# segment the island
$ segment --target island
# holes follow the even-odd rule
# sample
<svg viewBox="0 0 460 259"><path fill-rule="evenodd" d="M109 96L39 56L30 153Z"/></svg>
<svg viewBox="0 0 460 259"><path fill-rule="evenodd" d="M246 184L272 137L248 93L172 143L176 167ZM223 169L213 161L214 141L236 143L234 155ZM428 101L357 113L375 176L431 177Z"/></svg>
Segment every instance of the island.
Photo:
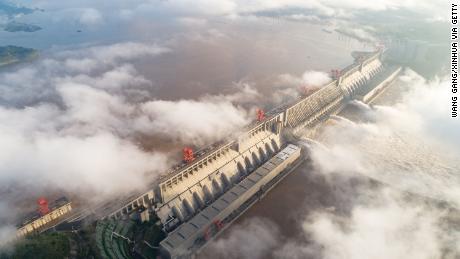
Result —
<svg viewBox="0 0 460 259"><path fill-rule="evenodd" d="M0 15L5 15L9 18L12 18L18 15L24 15L33 13L36 10L27 7L16 5L9 3L1 1L0 2Z"/></svg>
<svg viewBox="0 0 460 259"><path fill-rule="evenodd" d="M2 27L4 31L11 32L34 32L42 29L41 27L36 25L32 24L17 22L14 20L21 16L30 14L36 11L43 11L45 10L36 8L34 9L10 3L0 1L0 17L4 18L0 25L0 30Z"/></svg>
<svg viewBox="0 0 460 259"><path fill-rule="evenodd" d="M0 46L0 67L17 63L31 60L37 57L38 55L38 51L34 49L30 48L26 48L17 46Z"/></svg>
<svg viewBox="0 0 460 259"><path fill-rule="evenodd" d="M14 22L9 22L4 28L5 31L12 32L20 32L18 31L27 32L34 32L42 29L41 27L36 25L23 23L16 22L12 21Z"/></svg>

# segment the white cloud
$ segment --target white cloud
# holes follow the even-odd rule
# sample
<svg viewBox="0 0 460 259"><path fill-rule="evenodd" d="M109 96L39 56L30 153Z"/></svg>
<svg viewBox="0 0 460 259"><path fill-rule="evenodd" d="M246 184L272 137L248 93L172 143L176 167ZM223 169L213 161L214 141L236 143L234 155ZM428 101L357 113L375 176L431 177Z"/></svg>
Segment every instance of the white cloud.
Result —
<svg viewBox="0 0 460 259"><path fill-rule="evenodd" d="M331 79L328 74L324 72L314 71L306 71L302 76L302 82L308 87L320 87L324 86L331 81Z"/></svg>
<svg viewBox="0 0 460 259"><path fill-rule="evenodd" d="M166 169L166 157L160 154L147 154L133 144L108 133L99 133L88 137L60 136L41 134L32 138L18 134L2 132L1 139L2 151L0 155L1 164L0 169L2 173L0 181L6 184L13 181L19 190L25 186L30 186L43 192L47 186L64 190L68 192L81 194L82 198L98 201L118 192L123 193L138 188L145 188L145 178L153 180L161 171Z"/></svg>
<svg viewBox="0 0 460 259"><path fill-rule="evenodd" d="M326 197L336 197L332 202L330 198L320 199L314 202L322 204L315 211L308 207L295 209L305 213L304 220L298 224L303 230L304 237L287 239L279 235L276 224L264 225L272 238L267 240L264 235L248 240L243 237L254 231L244 224L245 232L238 226L230 230L229 236L216 242L229 245L222 252L237 250L238 246L255 246L259 252L263 247L263 255L254 255L249 251L229 257L276 258L321 258L325 259L396 258L442 258L455 259L460 253L460 246L456 215L458 207L460 179L457 172L460 168L458 147L460 143L456 129L460 128L459 122L450 118L449 105L441 100L448 100L449 80L426 81L409 69L398 82L410 90L403 94L402 101L393 107L357 105L362 107L363 121L355 123L339 116L327 123L326 130L318 137L324 145L311 146L311 157L314 169L307 172L310 177L323 179L334 194ZM382 183L370 182L369 177ZM449 203L440 205L439 200ZM240 242L229 242L229 240L240 240Z"/></svg>
<svg viewBox="0 0 460 259"><path fill-rule="evenodd" d="M97 2L86 0L77 1L73 0L63 2L54 0L42 1L35 5L48 10L58 10L54 18L58 21L69 18L68 12L78 11L80 22L87 25L96 25L111 19L129 21L155 16L159 16L182 20L182 18L200 18L213 16L224 17L231 19L258 12L269 11L298 10L298 13L287 15L286 19L307 20L315 21L318 17L348 18L358 11L379 11L401 9L412 10L433 18L446 17L448 14L446 9L447 1L432 1L428 0L416 1L378 0L372 2L365 0L311 0L307 1L299 0L252 0L248 1L238 0L223 0L219 1L207 0L177 0L161 1L153 0L147 1L135 0L127 2L122 0L108 2L102 1ZM303 11L313 12L313 15L303 13Z"/></svg>
<svg viewBox="0 0 460 259"><path fill-rule="evenodd" d="M232 0L213 1L211 0L199 0L195 1L189 0L175 0L162 3L164 8L168 10L172 10L174 12L178 12L184 14L215 15L219 15L228 14L234 12L237 7L238 3Z"/></svg>
<svg viewBox="0 0 460 259"><path fill-rule="evenodd" d="M294 87L296 88L303 84L303 80L299 77L289 74L285 73L287 74L282 74L278 76L276 86L283 87Z"/></svg>
<svg viewBox="0 0 460 259"><path fill-rule="evenodd" d="M15 227L10 225L5 225L7 226L0 226L0 249L5 250L8 252L8 249L11 249L10 244L11 246L11 237L16 235L16 229Z"/></svg>
<svg viewBox="0 0 460 259"><path fill-rule="evenodd" d="M87 74L80 74L73 77L61 79L58 83L65 83L66 81L77 82L83 84L91 85L93 87L103 89L108 89L115 90L125 88L129 88L129 86L134 86L138 87L144 85L151 86L151 82L146 79L141 75L138 74L135 68L131 65L127 64L123 64L116 67L111 70L109 70L96 77L93 77ZM84 70L91 67L83 61L81 69L75 67L69 66L70 70L74 69L78 71ZM68 67L69 61L70 60L66 60L65 63Z"/></svg>
<svg viewBox="0 0 460 259"><path fill-rule="evenodd" d="M355 205L350 218L344 218L334 213L319 212L308 219L304 226L307 234L313 237L317 245L324 247L322 258L436 258L440 257L453 258L460 253L458 244L455 240L455 232L446 227L444 211L435 206L406 200L394 190L401 190L447 202L454 207L458 206L460 177L455 173L459 169L458 158L460 154L456 148L460 143L460 139L455 129L460 127L459 123L449 117L449 108L443 100L448 100L448 81L436 79L429 82L409 70L401 78L399 84L406 83L409 90L403 96L402 101L393 107L376 106L363 109L364 113L370 121L355 123L342 119L336 119L334 125L329 127L321 138L328 148L315 147L312 151L313 161L319 171L326 174L327 179L334 180L330 175L339 174L346 177L357 177L356 172L384 182L392 187L382 190L363 189L368 193L374 193L379 200L370 199Z"/></svg>
<svg viewBox="0 0 460 259"><path fill-rule="evenodd" d="M257 218L253 218L244 222L243 223L232 228L228 236L224 237L212 242L209 244L208 253L212 254L213 258L219 257L226 258L243 258L252 259L265 258L272 248L276 246L279 240L278 238L279 232L274 224L267 220Z"/></svg>
<svg viewBox="0 0 460 259"><path fill-rule="evenodd" d="M368 29L356 27L356 25L354 25L347 23L348 24L342 26L337 30L341 33L346 35L361 40L359 41L372 42L376 42L377 40Z"/></svg>
<svg viewBox="0 0 460 259"><path fill-rule="evenodd" d="M281 87L285 87L304 88L302 87L311 88L318 88L324 86L332 80L327 72L312 70L306 70L300 77L295 75L287 74L282 74L278 76L277 81L277 86Z"/></svg>
<svg viewBox="0 0 460 259"><path fill-rule="evenodd" d="M355 171L390 184L394 187L426 196L447 201L453 205L458 204L453 196L460 183L460 179L454 172L460 168L458 161L460 154L457 147L460 143L460 136L456 129L460 128L460 122L451 118L449 107L444 100L448 100L448 81L436 79L429 82L409 71L402 78L401 85L405 81L409 90L403 97L402 101L393 107L375 106L371 109L367 108L363 110L369 122L354 123L344 119L335 121L335 125L327 129L321 139L330 149L314 149L312 154L318 167L323 171L331 173ZM337 160L342 161L341 167L336 167L326 161Z"/></svg>
<svg viewBox="0 0 460 259"><path fill-rule="evenodd" d="M172 163L168 156L157 151L146 152L138 143L140 136L161 137L197 145L205 144L224 138L238 130L253 118L250 103L259 93L247 85L237 85L234 94L203 97L197 100L184 100L174 101L156 100L149 89L153 85L129 61L139 58L151 58L169 50L150 44L129 42L105 46L89 47L73 51L63 51L18 69L6 71L0 74L0 193L4 193L11 186L15 187L3 201L12 202L12 197L20 197L27 189L27 198L47 194L50 190L75 195L83 201L102 200L138 189L142 189L167 170ZM3 228L15 217L0 209L0 224ZM134 98L139 95L143 98Z"/></svg>
<svg viewBox="0 0 460 259"><path fill-rule="evenodd" d="M284 88L279 89L276 89L273 93L269 101L273 103L275 106L279 106L283 104L287 103L293 100L294 100L300 96L300 91L296 88Z"/></svg>
<svg viewBox="0 0 460 259"><path fill-rule="evenodd" d="M321 18L317 17L319 16L313 15L297 14L294 14L286 16L286 18L295 21L302 21L313 22L317 22L317 23L321 22Z"/></svg>
<svg viewBox="0 0 460 259"><path fill-rule="evenodd" d="M40 101L48 101L58 98L56 91L59 85L67 82L83 84L89 85L93 87L131 92L137 89L141 89L152 85L143 76L139 75L133 66L129 64L133 59L146 58L151 58L166 53L171 50L154 44L130 42L125 42L102 46L94 46L76 50L62 51L57 53L51 57L37 62L36 66L28 66L12 72L5 72L0 75L0 102L18 105L30 105Z"/></svg>
<svg viewBox="0 0 460 259"><path fill-rule="evenodd" d="M186 26L190 26L194 27L207 25L207 20L202 18L187 17L183 17L178 19L179 23Z"/></svg>
<svg viewBox="0 0 460 259"><path fill-rule="evenodd" d="M161 47L155 44L149 44L133 42L124 42L103 46L97 46L86 48L79 50L63 51L57 54L58 57L65 59L66 69L70 69L70 72L81 72L88 73L96 69L106 69L107 66L118 64L118 63L144 57L151 57L163 54L171 51L167 48ZM65 71L69 73L69 70Z"/></svg>
<svg viewBox="0 0 460 259"><path fill-rule="evenodd" d="M88 26L92 26L100 24L103 22L103 18L101 12L93 8L88 8L82 10L79 20L81 24Z"/></svg>
<svg viewBox="0 0 460 259"><path fill-rule="evenodd" d="M356 259L375 258L392 258L396 259L411 258L427 259L432 258L441 258L446 245L443 239L443 235L448 236L440 226L442 214L433 209L420 207L409 203L398 201L397 197L392 197L392 191L384 190L379 192L380 199L365 205L356 205L353 209L349 218L321 212L313 215L302 225L307 235L311 236L316 244L322 247L322 258L327 259L350 258Z"/></svg>
<svg viewBox="0 0 460 259"><path fill-rule="evenodd" d="M331 16L343 15L354 10L365 10L378 11L405 8L421 12L427 14L438 13L444 13L442 7L442 3L430 1L407 1L403 2L394 0L380 0L371 2L364 0L346 0L342 1L336 0L314 0L310 1L294 0L273 0L269 1L257 0L246 1L238 0L213 1L207 0L194 1L184 0L171 0L164 5L169 9L179 11L182 13L208 15L235 15L253 12L266 11L288 8L302 8L317 11L320 15Z"/></svg>
<svg viewBox="0 0 460 259"><path fill-rule="evenodd" d="M314 245L315 244L310 245L306 245L302 242L294 240L290 240L285 243L280 243L281 247L278 247L274 252L273 258L295 259L312 258L312 259L321 258L320 253L321 247Z"/></svg>
<svg viewBox="0 0 460 259"><path fill-rule="evenodd" d="M119 11L119 15L122 20L128 20L133 18L135 14L136 13L132 10L128 9L122 9Z"/></svg>
<svg viewBox="0 0 460 259"><path fill-rule="evenodd" d="M260 93L254 87L254 86L248 83L241 82L233 83L233 89L236 90L234 93L229 94L209 95L205 95L202 99L206 101L215 102L228 102L240 104L253 104L258 101L261 97Z"/></svg>
<svg viewBox="0 0 460 259"><path fill-rule="evenodd" d="M175 140L180 143L192 143L196 145L202 145L225 138L234 133L250 122L251 117L249 117L248 112L242 108L235 106L230 101L194 101L190 100L168 101L159 100L147 102L141 106L142 116L137 119L135 127L146 133L155 134L159 134Z"/></svg>
<svg viewBox="0 0 460 259"><path fill-rule="evenodd" d="M293 75L287 73L278 75L275 81L274 86L274 90L269 101L277 106L284 103L294 100L300 96L306 94L310 94L320 88L326 85L332 80L327 73L320 71L311 70L307 70L300 76Z"/></svg>

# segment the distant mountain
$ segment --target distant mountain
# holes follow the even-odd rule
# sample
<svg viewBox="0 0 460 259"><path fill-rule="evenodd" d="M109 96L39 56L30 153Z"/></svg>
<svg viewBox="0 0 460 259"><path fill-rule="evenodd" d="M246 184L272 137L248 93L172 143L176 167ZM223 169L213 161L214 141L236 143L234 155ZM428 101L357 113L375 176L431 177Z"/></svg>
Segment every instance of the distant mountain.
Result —
<svg viewBox="0 0 460 259"><path fill-rule="evenodd" d="M0 67L7 65L21 62L30 60L38 56L38 51L34 49L21 47L17 46L0 46Z"/></svg>

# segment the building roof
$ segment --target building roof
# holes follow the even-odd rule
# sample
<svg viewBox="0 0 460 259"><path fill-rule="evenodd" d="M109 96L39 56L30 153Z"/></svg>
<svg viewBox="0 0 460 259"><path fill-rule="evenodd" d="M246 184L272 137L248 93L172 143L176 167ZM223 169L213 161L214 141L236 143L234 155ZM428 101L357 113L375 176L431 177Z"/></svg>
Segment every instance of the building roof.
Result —
<svg viewBox="0 0 460 259"><path fill-rule="evenodd" d="M28 224L42 217L42 215L37 211L39 210L35 210L35 211L27 213L26 215L22 217L18 223L15 225L19 228ZM69 203L69 200L65 197L63 196L50 203L49 206L50 212L55 210Z"/></svg>
<svg viewBox="0 0 460 259"><path fill-rule="evenodd" d="M293 145L289 145L264 164L263 167L260 167L244 179L221 196L211 204L205 208L190 220L180 225L176 230L169 234L167 238L160 243L171 251L177 248L187 240L188 240L199 231L213 222L218 214L224 210L239 197L240 197L272 170L278 165L285 160L292 154L300 148ZM263 168L267 165L270 169Z"/></svg>

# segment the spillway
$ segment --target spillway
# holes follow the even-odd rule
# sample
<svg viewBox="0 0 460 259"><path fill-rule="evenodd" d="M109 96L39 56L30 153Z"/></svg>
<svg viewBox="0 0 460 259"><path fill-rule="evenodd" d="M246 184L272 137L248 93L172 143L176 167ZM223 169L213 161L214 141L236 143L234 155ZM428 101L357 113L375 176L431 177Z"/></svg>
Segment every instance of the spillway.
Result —
<svg viewBox="0 0 460 259"><path fill-rule="evenodd" d="M366 103L382 92L385 88L401 71L401 67L385 64L382 60L383 50L364 54L351 65L341 71L335 79L312 94L301 98L267 113L263 120L256 121L244 128L239 136L230 141L216 143L198 152L194 160L180 165L163 175L158 182L147 190L127 198L123 204L103 217L117 219L124 218L138 208L144 208L155 213L168 235L159 245L164 256L170 258L189 258L206 244L207 240L217 235L287 174L297 161L302 160L301 148L292 144L290 140L296 139L297 132L306 128L313 128L342 110L344 106L354 100L359 100Z"/></svg>
<svg viewBox="0 0 460 259"><path fill-rule="evenodd" d="M292 169L300 159L301 155L300 148L294 145L290 144L261 166L225 193L188 221L169 234L167 238L160 243L160 248L164 256L170 258L185 258L189 257L194 253L200 250L207 240L215 236L259 199L279 181L287 170Z"/></svg>

